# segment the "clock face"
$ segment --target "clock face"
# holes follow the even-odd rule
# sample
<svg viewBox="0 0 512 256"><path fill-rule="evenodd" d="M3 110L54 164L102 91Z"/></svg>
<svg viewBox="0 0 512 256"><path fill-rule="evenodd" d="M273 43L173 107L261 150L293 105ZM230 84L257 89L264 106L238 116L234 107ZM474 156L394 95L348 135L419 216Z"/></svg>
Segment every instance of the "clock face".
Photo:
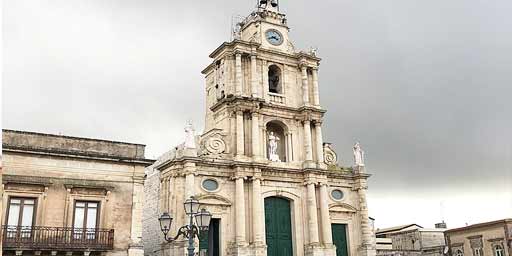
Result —
<svg viewBox="0 0 512 256"><path fill-rule="evenodd" d="M283 40L281 33L276 30L272 29L268 30L267 30L265 34L267 41L273 45L279 46L278 45L282 44Z"/></svg>

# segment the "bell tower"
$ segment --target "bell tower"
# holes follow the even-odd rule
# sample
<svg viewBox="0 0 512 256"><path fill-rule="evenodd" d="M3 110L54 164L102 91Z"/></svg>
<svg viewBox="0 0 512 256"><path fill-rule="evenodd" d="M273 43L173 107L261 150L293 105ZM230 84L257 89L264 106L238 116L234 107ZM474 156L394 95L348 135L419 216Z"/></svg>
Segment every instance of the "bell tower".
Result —
<svg viewBox="0 0 512 256"><path fill-rule="evenodd" d="M208 56L213 60L204 70L206 99L205 132L196 138L191 127L187 128L187 139L155 167L161 174L161 205L176 216L176 223L186 223L182 203L192 195L213 214L223 233L212 232L202 242L201 255L263 256L334 256L337 249L350 255L375 256L375 245L369 223L366 199L367 177L363 151L359 145L354 146L355 167L343 167L338 164L338 158L331 144L323 142L322 128L325 111L320 104L318 72L321 59L316 56L316 51L299 51L293 46L285 13L281 12L278 0L259 0L253 12L236 23L232 40L223 43ZM163 255L184 255L186 245L182 243L170 244Z"/></svg>
<svg viewBox="0 0 512 256"><path fill-rule="evenodd" d="M321 108L319 98L318 68L320 61L315 52L296 51L290 38L286 15L279 11L279 2L275 0L260 0L257 9L236 25L233 41L224 43L211 53L212 63L202 71L206 79L206 132L217 132L224 136L229 153L237 160L262 162L282 167L301 168L325 168L323 156L322 120L325 110Z"/></svg>

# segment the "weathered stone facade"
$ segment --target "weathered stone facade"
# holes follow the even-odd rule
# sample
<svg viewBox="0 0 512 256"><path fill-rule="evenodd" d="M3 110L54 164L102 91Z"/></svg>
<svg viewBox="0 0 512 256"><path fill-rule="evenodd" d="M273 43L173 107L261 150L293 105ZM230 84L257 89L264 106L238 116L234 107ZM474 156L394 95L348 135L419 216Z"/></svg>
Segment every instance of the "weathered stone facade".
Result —
<svg viewBox="0 0 512 256"><path fill-rule="evenodd" d="M184 201L191 196L196 197L204 207L212 213L219 226L219 247L210 249L221 255L316 255L336 255L336 242L346 243L345 254L350 255L375 255L375 241L369 221L366 197L368 175L362 162L358 162L357 166L345 168L338 166L336 153L331 145L323 142L322 128L325 111L320 105L319 94L318 69L320 60L314 51L306 52L296 51L288 35L287 21L276 5L270 5L270 1L260 1L269 3L259 8L240 23L232 42L224 43L211 53L212 63L202 71L206 81L206 113L205 132L196 138L197 149L188 142L177 147L175 155L156 164L147 172L146 193L157 193L157 185L148 183L154 182L159 174L159 201L152 195L148 195L147 209L159 202L160 212L168 212L174 217L171 233L187 223L183 207ZM145 255L185 255L184 241L158 244L158 237L153 236L157 229L144 224ZM286 221L277 223L277 227L289 230L272 233L278 219L274 215L281 217ZM144 218L154 226L157 215ZM271 203L279 204L285 212L276 210ZM273 244L282 242L285 248Z"/></svg>
<svg viewBox="0 0 512 256"><path fill-rule="evenodd" d="M3 130L3 194L2 225L9 225L4 234L4 255L61 255L121 255L138 256L143 255L142 238L142 219L144 168L154 162L144 158L144 145L74 137L7 130ZM30 202L34 207L20 206L18 202ZM31 223L30 227L16 227L25 223ZM14 215L22 210L20 217Z"/></svg>
<svg viewBox="0 0 512 256"><path fill-rule="evenodd" d="M464 227L447 230L445 233L445 239L448 246L450 255L455 256L512 256L512 219L501 220L476 224Z"/></svg>

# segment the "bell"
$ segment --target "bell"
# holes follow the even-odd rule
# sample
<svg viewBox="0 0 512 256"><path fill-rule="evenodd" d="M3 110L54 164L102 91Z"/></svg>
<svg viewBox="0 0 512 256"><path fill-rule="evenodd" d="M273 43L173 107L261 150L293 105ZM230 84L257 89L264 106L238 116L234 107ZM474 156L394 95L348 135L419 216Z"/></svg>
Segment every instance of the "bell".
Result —
<svg viewBox="0 0 512 256"><path fill-rule="evenodd" d="M278 5L278 4L277 0L272 0L271 3L272 8L273 7L277 7Z"/></svg>

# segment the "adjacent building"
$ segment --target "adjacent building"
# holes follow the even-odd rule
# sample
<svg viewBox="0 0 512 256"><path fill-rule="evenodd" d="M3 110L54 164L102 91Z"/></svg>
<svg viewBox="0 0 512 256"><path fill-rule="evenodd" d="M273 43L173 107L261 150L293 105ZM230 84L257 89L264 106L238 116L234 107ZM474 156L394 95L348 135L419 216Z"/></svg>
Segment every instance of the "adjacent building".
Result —
<svg viewBox="0 0 512 256"><path fill-rule="evenodd" d="M512 219L505 219L495 221L476 224L464 227L447 230L445 233L446 242L449 247L449 253L453 256L508 256L512 255Z"/></svg>
<svg viewBox="0 0 512 256"><path fill-rule="evenodd" d="M412 224L378 230L376 231L377 243L377 255L388 256L396 255L405 256L440 256L444 255L445 246L444 231L446 230L446 226L443 222L436 225L436 228L424 228L416 224Z"/></svg>
<svg viewBox="0 0 512 256"><path fill-rule="evenodd" d="M323 133L325 109L321 105L319 95L319 71L320 60L314 49L306 52L296 50L290 37L287 19L279 9L279 1L258 1L259 5L250 15L236 23L233 33L233 40L222 44L210 54L212 61L202 72L205 77L206 111L204 133L194 137L192 125L186 126L186 141L149 169L146 184L146 212L144 228L145 255L184 255L186 246L183 240L165 244L158 226L158 215L165 211L174 217L171 234L187 223L182 203L193 195L213 216L208 238L199 243L199 255L216 255L321 256L375 255L375 241L369 220L366 196L368 175L365 170L363 153L358 143L353 147L355 164L349 167L339 167L333 145L324 142Z"/></svg>
<svg viewBox="0 0 512 256"><path fill-rule="evenodd" d="M144 169L154 161L144 158L145 146L138 144L19 131L3 130L2 137L3 152L2 203L2 243L3 255L119 255L138 256L143 255L142 238L142 210Z"/></svg>

